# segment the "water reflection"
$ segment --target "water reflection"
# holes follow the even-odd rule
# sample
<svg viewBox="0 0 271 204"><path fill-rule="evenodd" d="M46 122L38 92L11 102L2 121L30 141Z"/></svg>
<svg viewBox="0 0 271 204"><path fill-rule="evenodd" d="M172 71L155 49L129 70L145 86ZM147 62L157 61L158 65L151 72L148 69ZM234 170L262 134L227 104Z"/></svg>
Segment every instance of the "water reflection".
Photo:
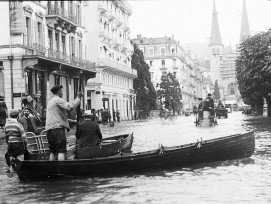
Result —
<svg viewBox="0 0 271 204"><path fill-rule="evenodd" d="M172 123L169 123L159 120L128 122L116 123L114 128L110 128L101 124L101 129L105 137L125 133L133 132L135 137L133 149L134 152L143 151L157 148L159 143L168 146L177 145L186 143L195 142L200 138L204 140L216 137L229 135L251 130L255 130L256 144L256 149L254 155L250 158L196 165L186 168L179 169L177 168L164 171L157 171L134 174L125 174L121 176L113 176L89 178L84 177L78 178L73 177L56 179L48 181L42 181L20 182L14 174L7 173L4 158L0 157L0 179L2 184L0 187L0 193L1 203L120 203L214 203L266 203L271 200L270 192L271 178L271 164L270 149L271 143L270 139L271 133L270 124L271 120L267 118L259 118L246 116L239 112L229 114L229 119L218 119L219 125L211 128L204 128L194 127L194 116L186 117L180 117ZM1 156L5 152L6 146L3 141L0 141L0 150Z"/></svg>

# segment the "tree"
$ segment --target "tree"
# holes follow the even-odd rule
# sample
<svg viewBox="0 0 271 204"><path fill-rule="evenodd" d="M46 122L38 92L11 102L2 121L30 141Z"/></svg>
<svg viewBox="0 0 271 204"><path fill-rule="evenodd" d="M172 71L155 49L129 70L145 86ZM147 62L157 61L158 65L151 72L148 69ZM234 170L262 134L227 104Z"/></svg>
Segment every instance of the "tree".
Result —
<svg viewBox="0 0 271 204"><path fill-rule="evenodd" d="M165 108L173 110L173 114L181 108L181 104L180 100L182 99L181 91L179 83L172 73L169 72L168 74L164 75L163 74L161 78L160 89L157 91L158 99L165 104Z"/></svg>
<svg viewBox="0 0 271 204"><path fill-rule="evenodd" d="M135 91L136 95L136 101L135 110L138 111L140 110L138 117L143 118L147 118L149 115L151 110L156 110L157 108L156 101L157 99L156 92L151 81L151 76L149 70L149 66L144 60L144 56L142 52L135 43L134 46L134 52L132 56L131 65L132 63L132 68L137 70L137 74L138 76L137 78L133 80L133 87Z"/></svg>
<svg viewBox="0 0 271 204"><path fill-rule="evenodd" d="M219 81L215 80L214 94L214 97L216 100L220 100L220 94L219 89L218 82Z"/></svg>
<svg viewBox="0 0 271 204"><path fill-rule="evenodd" d="M269 93L271 92L271 50L269 45L271 44L271 30L259 33L253 36L246 39L241 43L240 48L240 54L236 61L236 67L237 79L241 96L246 104L251 105L254 111L261 115L263 111L263 98L265 98L268 104L268 116L271 117L271 98Z"/></svg>

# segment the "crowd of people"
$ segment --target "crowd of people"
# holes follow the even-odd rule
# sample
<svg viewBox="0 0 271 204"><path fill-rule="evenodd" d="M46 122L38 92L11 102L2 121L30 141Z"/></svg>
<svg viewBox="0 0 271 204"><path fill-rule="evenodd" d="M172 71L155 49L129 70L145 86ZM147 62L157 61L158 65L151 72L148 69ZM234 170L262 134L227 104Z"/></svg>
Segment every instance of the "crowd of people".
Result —
<svg viewBox="0 0 271 204"><path fill-rule="evenodd" d="M120 121L120 115L119 111L114 111L112 119L109 110L103 109L95 111L94 109L89 112L78 111L82 114L83 119L77 121L76 112L79 110L81 102L82 92L78 92L77 96L74 101L68 102L63 99L63 85L56 85L50 89L54 96L49 100L46 111L39 104L34 107L25 101L22 104L22 111L11 109L9 112L9 119L8 116L8 111L4 100L0 100L0 127L4 130L5 138L8 146L7 149L7 154L10 161L14 161L14 159L24 160L24 154L27 148L27 141L26 132L31 132L35 134L39 134L38 125L44 122L45 126L46 136L48 141L50 154L49 159L50 161L57 160L61 161L66 159L65 158L67 139L67 134L73 125L77 125L76 138L77 148L82 148L88 146L93 146L99 144L102 139L102 134L98 125L97 122L109 122L113 119L113 121ZM29 103L30 98L26 99ZM12 166L10 170L12 171Z"/></svg>

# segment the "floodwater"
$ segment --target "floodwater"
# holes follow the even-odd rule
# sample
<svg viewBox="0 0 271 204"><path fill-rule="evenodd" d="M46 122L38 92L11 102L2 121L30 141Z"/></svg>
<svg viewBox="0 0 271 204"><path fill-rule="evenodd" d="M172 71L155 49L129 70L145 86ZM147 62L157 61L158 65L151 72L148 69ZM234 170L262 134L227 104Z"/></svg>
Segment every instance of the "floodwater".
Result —
<svg viewBox="0 0 271 204"><path fill-rule="evenodd" d="M255 152L250 158L196 165L185 168L172 170L148 172L139 174L126 174L122 176L86 178L63 178L55 180L20 182L16 175L7 172L3 156L5 152L6 146L4 140L0 140L0 177L1 184L0 189L0 203L104 203L198 203L247 203L271 203L271 119L265 117L243 116L241 112L234 112L229 114L228 120L223 118L218 120L219 125L214 127L195 127L194 120L194 116L185 117L180 115L174 122L163 121L158 119L116 123L114 128L103 125L100 126L104 137L133 132L134 138L133 151L135 152L153 149L157 149L159 142L165 146L171 146L193 142L202 138L203 140L254 130L256 142L256 147Z"/></svg>

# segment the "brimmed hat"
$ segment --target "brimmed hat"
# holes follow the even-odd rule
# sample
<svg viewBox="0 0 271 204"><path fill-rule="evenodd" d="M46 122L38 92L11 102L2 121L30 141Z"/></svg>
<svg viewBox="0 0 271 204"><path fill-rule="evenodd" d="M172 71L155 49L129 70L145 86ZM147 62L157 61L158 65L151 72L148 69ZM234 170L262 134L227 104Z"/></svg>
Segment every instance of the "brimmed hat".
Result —
<svg viewBox="0 0 271 204"><path fill-rule="evenodd" d="M62 87L63 89L63 86L61 85L56 85L51 88L51 92L54 94L58 92Z"/></svg>
<svg viewBox="0 0 271 204"><path fill-rule="evenodd" d="M208 92L208 96L211 96L213 94L209 93Z"/></svg>
<svg viewBox="0 0 271 204"><path fill-rule="evenodd" d="M198 100L202 100L202 98L198 98Z"/></svg>
<svg viewBox="0 0 271 204"><path fill-rule="evenodd" d="M17 117L19 115L19 111L15 109L11 109L10 112L10 117Z"/></svg>

